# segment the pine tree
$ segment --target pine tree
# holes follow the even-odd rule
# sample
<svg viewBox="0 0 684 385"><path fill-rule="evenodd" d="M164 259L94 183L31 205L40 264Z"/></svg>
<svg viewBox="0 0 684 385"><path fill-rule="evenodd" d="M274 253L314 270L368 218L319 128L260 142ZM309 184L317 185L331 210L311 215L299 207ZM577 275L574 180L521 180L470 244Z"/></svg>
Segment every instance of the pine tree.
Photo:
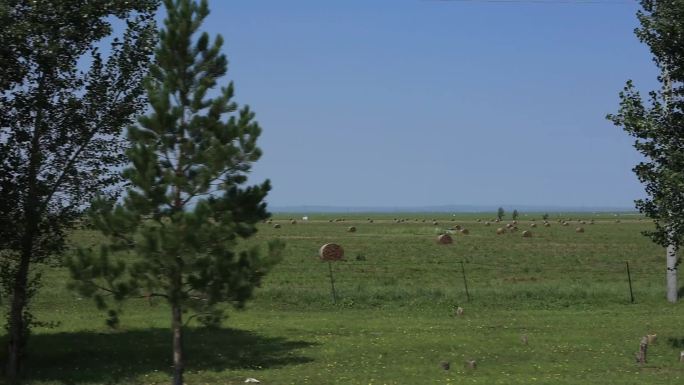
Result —
<svg viewBox="0 0 684 385"><path fill-rule="evenodd" d="M233 83L221 88L216 97L207 96L227 70L227 58L221 53L222 39L220 35L211 42L208 33L196 34L209 12L207 1L165 0L167 11L164 29L159 32L160 41L146 87L152 113L139 119L139 124L129 129L131 148L128 153L132 166L124 171L124 177L131 183L123 202L114 206L101 199L94 206L92 222L109 240L97 250L81 250L76 258L69 261L72 278L72 288L95 299L97 305L103 309L113 304L104 303L108 295L119 301L133 297L162 298L170 305L173 348L173 384L182 385L185 362L183 347L183 313L190 309L201 322L216 325L222 318L220 303L225 302L241 307L260 283L261 278L278 259L283 245L279 242L270 242L267 256L260 256L258 248L247 248L239 242L257 233L256 224L269 216L264 199L270 188L269 180L257 186L242 187L253 162L260 158L261 152L255 143L262 130L248 106L239 109L233 98ZM123 251L135 256L135 262L126 262ZM114 321L118 315L112 307L110 314Z"/></svg>
<svg viewBox="0 0 684 385"><path fill-rule="evenodd" d="M40 287L40 274L36 266L48 262L59 263L66 246L65 238L91 199L103 191L116 195L115 185L120 181L116 168L123 166L125 139L121 132L143 111L145 104L142 82L146 75L156 37L154 14L159 5L157 0L122 1L102 0L36 0L32 1L2 0L0 5L0 287L8 305L6 374L13 383L19 374L24 357L23 353L34 319L31 310L31 300ZM111 49L105 54L98 49L111 37ZM124 32L114 30L114 20L126 26Z"/></svg>
<svg viewBox="0 0 684 385"><path fill-rule="evenodd" d="M679 0L641 0L642 9L637 14L641 27L636 30L637 37L649 46L655 63L661 71L661 90L649 92L649 99L646 104L631 80L620 94L620 107L617 114L607 117L635 139L634 146L646 159L634 168L636 175L645 186L648 198L636 201L636 208L654 220L656 230L645 232L656 243L666 248L667 279L667 300L674 303L678 298L677 274L679 262L677 253L684 240L684 44L684 2Z"/></svg>

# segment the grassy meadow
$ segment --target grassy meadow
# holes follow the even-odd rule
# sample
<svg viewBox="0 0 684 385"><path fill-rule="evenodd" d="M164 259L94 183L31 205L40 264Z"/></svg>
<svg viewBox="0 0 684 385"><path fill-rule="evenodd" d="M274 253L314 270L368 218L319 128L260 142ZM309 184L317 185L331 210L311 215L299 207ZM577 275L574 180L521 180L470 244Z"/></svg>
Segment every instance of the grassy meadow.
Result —
<svg viewBox="0 0 684 385"><path fill-rule="evenodd" d="M278 214L273 219L281 228L265 223L251 243L260 244L277 237L287 242L284 260L269 275L245 311L232 311L222 329L205 329L191 323L186 335L188 384L241 384L250 376L268 384L684 384L684 364L677 361L684 348L684 305L670 305L664 299L665 251L640 234L651 225L635 215L552 214L550 228L542 227L540 214L520 217L517 232L496 235L498 224L484 225L493 214L391 214L309 214L309 221L301 221L302 214ZM39 320L56 325L36 327L29 343L25 376L27 384L168 384L171 360L170 310L162 303L139 300L127 302L117 331L105 326L105 317L90 301L66 290L67 270L45 267L44 287L32 307ZM345 248L345 260L331 264L338 300L332 303L328 264L317 259L319 246L332 241ZM657 341L649 347L648 364L637 366L634 356L642 335L657 334ZM452 245L437 245L436 236L457 224L469 230L469 236L454 232ZM99 235L83 229L72 235L74 245L97 244ZM635 303L631 303L625 262L629 260ZM478 366L472 370L463 363L474 359ZM464 308L463 316L453 315L456 306ZM570 219L570 226L561 226L557 219ZM522 238L522 230L531 230L532 238ZM442 369L442 362L450 362L450 370ZM464 272L470 298L465 295Z"/></svg>

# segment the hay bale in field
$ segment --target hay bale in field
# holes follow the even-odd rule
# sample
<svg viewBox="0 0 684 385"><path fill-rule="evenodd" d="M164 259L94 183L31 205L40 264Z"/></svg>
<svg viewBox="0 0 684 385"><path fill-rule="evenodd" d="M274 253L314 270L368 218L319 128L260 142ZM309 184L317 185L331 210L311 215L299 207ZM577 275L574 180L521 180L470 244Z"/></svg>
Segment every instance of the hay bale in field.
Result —
<svg viewBox="0 0 684 385"><path fill-rule="evenodd" d="M319 250L319 256L321 260L328 261L335 261L343 259L344 255L344 250L340 245L333 243L327 243L322 246Z"/></svg>
<svg viewBox="0 0 684 385"><path fill-rule="evenodd" d="M579 222L580 224L584 225L587 223L583 220Z"/></svg>
<svg viewBox="0 0 684 385"><path fill-rule="evenodd" d="M569 223L564 221L563 223L562 221L562 226L569 226Z"/></svg>
<svg viewBox="0 0 684 385"><path fill-rule="evenodd" d="M531 228L535 228L538 226L534 223L533 223L531 224L530 225Z"/></svg>
<svg viewBox="0 0 684 385"><path fill-rule="evenodd" d="M575 231L578 233L584 233L584 228L580 227L577 227Z"/></svg>
<svg viewBox="0 0 684 385"><path fill-rule="evenodd" d="M498 235L504 234L506 233L506 229L504 228L497 228L496 233Z"/></svg>
<svg viewBox="0 0 684 385"><path fill-rule="evenodd" d="M515 225L518 223L517 220L514 220L512 223Z"/></svg>
<svg viewBox="0 0 684 385"><path fill-rule="evenodd" d="M294 225L297 224L297 221L293 219L293 220L290 221L290 223Z"/></svg>
<svg viewBox="0 0 684 385"><path fill-rule="evenodd" d="M281 225L279 224L275 224L274 223L273 228L277 229L281 228Z"/></svg>
<svg viewBox="0 0 684 385"><path fill-rule="evenodd" d="M516 226L514 226L511 228L510 229L511 232L515 232L518 231L518 227Z"/></svg>
<svg viewBox="0 0 684 385"><path fill-rule="evenodd" d="M460 233L464 235L469 235L469 230L464 228L460 230Z"/></svg>
<svg viewBox="0 0 684 385"><path fill-rule="evenodd" d="M621 221L620 220L616 220L615 223L620 223Z"/></svg>
<svg viewBox="0 0 684 385"><path fill-rule="evenodd" d="M368 219L369 223L374 223L373 219L369 219L369 221Z"/></svg>
<svg viewBox="0 0 684 385"><path fill-rule="evenodd" d="M477 367L477 362L474 360L469 360L465 361L465 367L468 369L475 370Z"/></svg>
<svg viewBox="0 0 684 385"><path fill-rule="evenodd" d="M489 226L492 224L488 221L484 223L485 226Z"/></svg>
<svg viewBox="0 0 684 385"><path fill-rule="evenodd" d="M506 228L510 229L511 227L512 229L513 225L509 223L507 225L506 223Z"/></svg>
<svg viewBox="0 0 684 385"><path fill-rule="evenodd" d="M457 224L453 227L457 230L461 230L462 227L458 224Z"/></svg>
<svg viewBox="0 0 684 385"><path fill-rule="evenodd" d="M355 232L356 232L356 227L352 226L350 226L347 230L347 231L352 233Z"/></svg>
<svg viewBox="0 0 684 385"><path fill-rule="evenodd" d="M529 231L526 230L522 232L522 236L525 238L527 238L532 237L532 233Z"/></svg>
<svg viewBox="0 0 684 385"><path fill-rule="evenodd" d="M464 314L464 309L461 307L459 306L454 309L454 314L456 317L460 317L461 316Z"/></svg>
<svg viewBox="0 0 684 385"><path fill-rule="evenodd" d="M477 219L478 224L479 223L483 221L481 219Z"/></svg>
<svg viewBox="0 0 684 385"><path fill-rule="evenodd" d="M442 234L438 236L437 241L440 244L449 244L453 243L453 241L452 237L448 234Z"/></svg>
<svg viewBox="0 0 684 385"><path fill-rule="evenodd" d="M546 222L548 223L544 223L545 228L546 227L550 227L551 226L550 223Z"/></svg>
<svg viewBox="0 0 684 385"><path fill-rule="evenodd" d="M432 225L437 226L438 224L438 222L434 221L433 220Z"/></svg>
<svg viewBox="0 0 684 385"><path fill-rule="evenodd" d="M655 334L647 334L647 336L648 344L651 345L655 343L657 338L657 335Z"/></svg>

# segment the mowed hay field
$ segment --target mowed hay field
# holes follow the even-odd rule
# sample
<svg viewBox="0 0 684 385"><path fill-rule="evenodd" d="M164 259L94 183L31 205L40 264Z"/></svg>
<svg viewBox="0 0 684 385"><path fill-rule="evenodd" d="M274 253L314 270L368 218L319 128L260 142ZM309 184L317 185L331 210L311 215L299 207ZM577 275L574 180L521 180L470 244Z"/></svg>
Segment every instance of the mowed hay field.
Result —
<svg viewBox="0 0 684 385"><path fill-rule="evenodd" d="M542 225L541 214L520 217L517 232L496 235L496 229L511 221L484 226L493 214L389 214L308 214L309 221L302 221L301 214L278 214L271 224L263 224L252 245L278 237L287 243L284 260L269 275L245 311L233 311L221 330L203 329L191 322L186 336L188 384L241 384L250 376L268 384L684 384L684 363L677 362L684 347L684 305L670 305L664 300L665 252L639 233L652 225L634 215L553 214L548 228ZM44 268L44 286L33 307L38 320L57 324L35 327L29 346L25 374L27 384L168 384L171 361L170 311L163 303L134 300L125 305L118 331L106 327L104 313L66 289L67 273L64 268ZM331 264L339 301L332 303L328 264L317 259L319 246L332 241L344 247L346 260ZM648 364L637 365L634 358L642 336L657 333L656 342L648 347ZM468 236L453 230L453 245L436 244L437 235L458 225L469 230ZM74 244L97 244L98 235L85 230L73 234ZM625 261L630 263L635 303L631 304ZM470 301L466 297L462 272L466 275ZM467 360L476 360L475 370L464 365ZM464 308L461 317L453 315L456 306ZM557 222L558 218L570 219L568 227ZM522 230L532 231L532 237L522 237Z"/></svg>

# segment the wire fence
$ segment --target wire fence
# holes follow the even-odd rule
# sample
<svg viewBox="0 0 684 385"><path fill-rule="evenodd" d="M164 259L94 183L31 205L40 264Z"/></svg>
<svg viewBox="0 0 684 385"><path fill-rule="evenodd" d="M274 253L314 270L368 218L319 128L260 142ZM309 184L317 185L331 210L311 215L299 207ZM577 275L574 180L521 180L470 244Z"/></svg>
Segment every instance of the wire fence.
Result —
<svg viewBox="0 0 684 385"><path fill-rule="evenodd" d="M314 288L320 290L328 285L339 288L345 287L347 293L353 295L353 291L368 282L387 287L394 285L403 289L419 287L421 283L432 280L433 287L445 286L461 291L470 302L471 293L484 289L494 280L498 280L501 285L526 283L532 285L541 282L561 285L569 280L589 290L592 284L611 284L610 290L625 293L623 298L635 303L634 285L647 283L649 287L654 283L665 279L666 267L654 268L654 265L641 262L633 263L629 261L595 262L584 264L534 263L526 264L507 262L484 262L463 258L464 259L412 261L379 261L349 260L342 262L322 263L312 263L305 266L293 265L278 266L278 271L291 273L283 276L274 271L275 278L271 283L275 288L279 285L287 289L310 290Z"/></svg>

